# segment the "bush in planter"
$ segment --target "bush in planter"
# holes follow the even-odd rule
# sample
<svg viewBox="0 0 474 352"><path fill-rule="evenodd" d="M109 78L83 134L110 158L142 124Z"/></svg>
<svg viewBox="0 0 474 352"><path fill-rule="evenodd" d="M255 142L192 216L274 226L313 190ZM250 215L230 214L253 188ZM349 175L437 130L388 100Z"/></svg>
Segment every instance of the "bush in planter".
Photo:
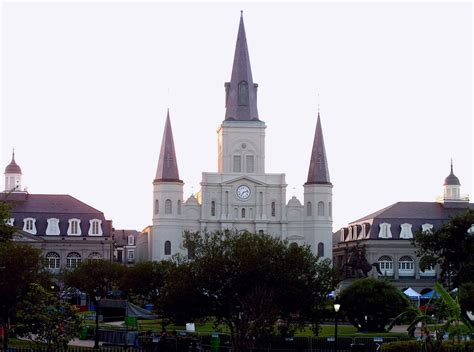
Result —
<svg viewBox="0 0 474 352"><path fill-rule="evenodd" d="M381 349L381 351L390 352L418 352L422 350L422 343L418 341L413 340L411 341L401 341L386 343L382 344Z"/></svg>

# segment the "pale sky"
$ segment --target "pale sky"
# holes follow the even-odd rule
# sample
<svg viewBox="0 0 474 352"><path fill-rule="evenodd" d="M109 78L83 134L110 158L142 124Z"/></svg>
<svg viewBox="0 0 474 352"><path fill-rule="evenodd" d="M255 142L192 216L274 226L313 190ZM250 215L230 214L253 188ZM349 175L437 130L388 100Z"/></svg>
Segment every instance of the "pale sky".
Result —
<svg viewBox="0 0 474 352"><path fill-rule="evenodd" d="M258 104L260 119L266 122L266 172L286 173L287 201L295 194L302 201L319 103L333 193L334 231L350 222L397 201L432 201L442 193L442 184L453 157L455 173L462 183L461 193L473 196L472 51L472 4L445 2L302 2L223 3L209 2L31 2L3 1L1 17L1 168L9 163L13 146L23 173L23 183L30 193L69 194L102 211L115 227L141 230L152 222L152 185L157 165L167 106L170 110L180 176L184 183L184 199L200 188L201 171L217 172L217 128L224 118L224 84L230 77L240 13L243 9L254 82L259 83Z"/></svg>

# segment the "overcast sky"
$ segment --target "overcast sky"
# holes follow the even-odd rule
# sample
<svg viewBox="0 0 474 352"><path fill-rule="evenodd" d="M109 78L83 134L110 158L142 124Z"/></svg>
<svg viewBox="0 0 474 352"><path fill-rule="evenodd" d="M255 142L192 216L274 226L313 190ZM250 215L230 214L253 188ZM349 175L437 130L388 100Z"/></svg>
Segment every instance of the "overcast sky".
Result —
<svg viewBox="0 0 474 352"><path fill-rule="evenodd" d="M185 199L198 189L202 171L217 171L217 128L224 118L224 84L230 77L240 13L243 9L254 82L259 84L258 106L260 119L266 122L266 172L286 173L288 201L294 194L302 200L319 104L334 197L334 231L350 222L397 201L432 201L442 193L443 180L448 175L451 157L464 194L473 194L472 53L472 4L468 2L339 3L335 2L193 3L157 2L33 2L3 1L1 19L1 167L8 165L14 146L17 160L23 171L23 183L30 193L69 194L104 212L116 227L141 230L152 222L152 186L157 164L167 107L170 111L180 175L184 182Z"/></svg>

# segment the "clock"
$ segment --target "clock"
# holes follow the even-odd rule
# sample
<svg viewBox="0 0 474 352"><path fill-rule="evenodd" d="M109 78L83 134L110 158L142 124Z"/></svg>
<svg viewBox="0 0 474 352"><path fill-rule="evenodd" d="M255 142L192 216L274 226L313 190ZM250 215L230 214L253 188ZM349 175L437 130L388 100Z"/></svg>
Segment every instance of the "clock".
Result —
<svg viewBox="0 0 474 352"><path fill-rule="evenodd" d="M236 189L236 193L237 197L241 200L245 200L249 199L250 195L251 195L251 191L249 187L245 185L241 185Z"/></svg>

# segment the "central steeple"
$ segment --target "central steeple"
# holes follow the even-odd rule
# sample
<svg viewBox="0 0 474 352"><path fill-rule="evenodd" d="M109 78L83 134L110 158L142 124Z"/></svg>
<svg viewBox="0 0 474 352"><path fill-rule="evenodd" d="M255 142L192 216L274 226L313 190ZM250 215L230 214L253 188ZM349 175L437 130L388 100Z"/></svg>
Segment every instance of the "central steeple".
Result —
<svg viewBox="0 0 474 352"><path fill-rule="evenodd" d="M242 12L241 14L240 21L232 71L231 77L231 81L225 83L226 97L226 111L225 120L247 121L258 120L257 99L257 89L258 85L253 82L248 49Z"/></svg>

